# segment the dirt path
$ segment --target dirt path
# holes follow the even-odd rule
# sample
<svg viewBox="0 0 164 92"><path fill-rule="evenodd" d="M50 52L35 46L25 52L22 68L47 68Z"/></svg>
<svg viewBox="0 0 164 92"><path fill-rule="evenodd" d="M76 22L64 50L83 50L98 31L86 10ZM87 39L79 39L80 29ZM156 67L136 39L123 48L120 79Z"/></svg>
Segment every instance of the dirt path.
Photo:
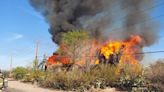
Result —
<svg viewBox="0 0 164 92"><path fill-rule="evenodd" d="M8 86L7 90L3 91L6 92L65 92L63 91L58 91L42 88L41 88L35 85L24 83L18 81L12 80L11 82L11 80L8 82ZM100 90L91 91L94 92L119 92L114 90L116 89L111 88L108 89ZM66 92L68 92L67 90Z"/></svg>
<svg viewBox="0 0 164 92"><path fill-rule="evenodd" d="M8 85L10 86L6 89L8 90L4 92L61 92L63 91L58 91L47 89L41 88L35 85L22 83L18 81L9 81Z"/></svg>

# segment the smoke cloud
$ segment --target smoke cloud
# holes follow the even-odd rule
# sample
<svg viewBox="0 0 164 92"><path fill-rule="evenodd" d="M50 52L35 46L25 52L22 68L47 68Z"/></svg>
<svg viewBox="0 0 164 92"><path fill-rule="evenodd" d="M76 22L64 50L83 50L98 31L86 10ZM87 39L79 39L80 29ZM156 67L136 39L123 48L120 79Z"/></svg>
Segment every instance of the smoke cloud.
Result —
<svg viewBox="0 0 164 92"><path fill-rule="evenodd" d="M129 36L136 35L140 35L144 40L142 45L145 46L149 46L153 44L157 41L158 37L158 31L157 33L154 26L154 23L150 21L149 23L143 21L145 20L149 20L150 16L150 12L145 11L143 10L152 6L152 4L153 0L30 0L30 4L45 17L46 21L48 22L50 26L49 31L52 35L52 38L55 43L59 44L61 40L61 35L63 32L67 32L72 30L73 29L83 29L88 30L92 37L106 39L110 36L111 37L116 37L120 39L127 39L131 37ZM122 27L119 29L114 29L112 28Z"/></svg>

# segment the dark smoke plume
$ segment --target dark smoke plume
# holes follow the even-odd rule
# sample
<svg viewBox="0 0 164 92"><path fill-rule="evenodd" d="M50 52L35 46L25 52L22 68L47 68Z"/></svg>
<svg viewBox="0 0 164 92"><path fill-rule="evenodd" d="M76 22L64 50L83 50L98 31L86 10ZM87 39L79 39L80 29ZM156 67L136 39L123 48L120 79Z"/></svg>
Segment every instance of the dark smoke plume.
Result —
<svg viewBox="0 0 164 92"><path fill-rule="evenodd" d="M132 35L139 35L144 39L143 46L149 46L156 42L158 37L157 38L157 33L154 27L154 23L152 22L139 24L145 20L149 20L150 16L150 12L143 11L143 10L152 6L152 4L153 0L30 0L31 5L44 16L46 20L49 24L50 26L49 31L52 35L52 38L55 43L59 44L61 40L61 35L63 32L67 32L72 30L73 29L83 29L88 30L92 37L99 38L108 38L109 36L113 37L117 37L123 39L127 39ZM122 28L117 30L113 30L113 28L119 26L123 27Z"/></svg>

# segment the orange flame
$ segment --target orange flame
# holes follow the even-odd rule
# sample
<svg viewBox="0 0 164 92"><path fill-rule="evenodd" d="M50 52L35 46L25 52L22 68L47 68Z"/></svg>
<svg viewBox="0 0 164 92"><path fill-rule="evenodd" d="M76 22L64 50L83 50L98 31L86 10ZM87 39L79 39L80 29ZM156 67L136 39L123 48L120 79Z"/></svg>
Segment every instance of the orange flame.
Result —
<svg viewBox="0 0 164 92"><path fill-rule="evenodd" d="M138 36L131 36L131 38L125 41L110 41L106 44L100 49L102 55L103 54L107 60L108 59L109 59L110 56L115 53L120 53L121 51L121 55L119 63L126 63L137 64L138 62L138 61L135 56L137 55L135 55L140 49L135 46L139 46L140 43L141 45L142 39L141 37L137 35Z"/></svg>
<svg viewBox="0 0 164 92"><path fill-rule="evenodd" d="M60 63L65 65L70 63L69 62L69 60L70 62L69 57L63 56L58 55L60 54L54 53L53 55L48 58L47 66L56 65L56 64L60 64Z"/></svg>
<svg viewBox="0 0 164 92"><path fill-rule="evenodd" d="M137 57L136 58L136 53L140 53L139 52L142 48L141 44L142 42L142 38L140 36L136 35L137 36L132 36L127 40L121 41L123 40L112 40L108 42L104 45L102 45L96 41L95 40L90 43L91 47L92 48L88 50L89 54L86 54L83 52L84 53L79 60L75 63L82 66L84 66L88 60L87 60L89 57L90 64L99 64L99 60L96 58L91 56L97 55L96 54L98 50L99 50L102 55L107 59L109 59L112 54L120 53L120 57L118 67L118 72L119 70L119 65L121 68L121 65L126 64L131 64L135 66L135 70L138 69L139 64L138 60L139 61ZM70 57L66 56L61 56L66 54L63 54L67 51L64 46L65 45L61 45L60 48L62 50L62 54L60 55L56 53L53 56L49 57L47 65L54 65L59 63L64 65L67 64L71 63L70 61ZM88 55L88 57L85 56ZM82 48L81 50L83 51Z"/></svg>
<svg viewBox="0 0 164 92"><path fill-rule="evenodd" d="M100 51L101 51L101 54L103 54L107 60L110 56L110 55L121 52L120 54L122 55L120 55L119 64L118 63L117 68L116 73L119 74L121 69L126 65L130 64L132 71L136 73L140 73L141 71L141 67L139 63L139 60L137 56L137 53L141 53L140 52L142 49L142 44L141 46L142 40L142 38L141 37L137 35L138 36L131 36L131 38L125 41L110 41L102 47Z"/></svg>

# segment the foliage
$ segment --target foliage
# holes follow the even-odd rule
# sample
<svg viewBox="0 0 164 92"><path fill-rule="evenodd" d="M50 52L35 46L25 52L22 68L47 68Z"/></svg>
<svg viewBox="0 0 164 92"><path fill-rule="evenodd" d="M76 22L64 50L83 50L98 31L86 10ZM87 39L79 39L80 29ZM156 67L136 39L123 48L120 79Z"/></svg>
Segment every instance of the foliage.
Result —
<svg viewBox="0 0 164 92"><path fill-rule="evenodd" d="M3 71L3 76L6 78L8 78L10 74L10 72L8 71Z"/></svg>
<svg viewBox="0 0 164 92"><path fill-rule="evenodd" d="M103 65L99 65L95 67L95 68L90 71L91 75L95 76L96 78L96 80L94 81L96 84L97 86L97 82L99 84L98 88L104 88L108 86L114 86L114 85L116 81L117 79L118 81L119 75L116 74L116 70L117 68L115 66L106 64L101 64Z"/></svg>
<svg viewBox="0 0 164 92"><path fill-rule="evenodd" d="M35 70L32 68L16 67L18 68L15 68L12 72L14 78L18 80L20 80L24 82L33 82L31 83L43 81L46 75L44 71L39 70Z"/></svg>
<svg viewBox="0 0 164 92"><path fill-rule="evenodd" d="M163 71L164 67L164 63L160 61L156 62L158 63L153 64L148 68L145 70L142 69L142 65L141 68L140 70L138 66L138 70L132 66L126 64L126 65L121 67L117 66L113 66L108 64L100 64L93 67L89 70L81 69L75 69L67 71L61 67L60 71L58 72L57 72L50 70L46 72L39 70L34 70L33 68L29 69L21 67L16 67L13 71L14 78L19 79L23 79L24 82L33 82L31 83L37 82L40 86L45 87L53 88L56 89L67 90L82 92L88 90L92 88L99 88L103 89L107 87L111 87L122 88L122 89L134 92L145 91L163 91L163 85L164 81L163 79L164 75ZM118 69L120 70L118 74Z"/></svg>
<svg viewBox="0 0 164 92"><path fill-rule="evenodd" d="M85 40L89 38L89 36L87 32L83 30L73 30L66 33L63 33L62 35L63 39L62 37L62 42L68 46L77 45L77 43L81 43L79 42Z"/></svg>
<svg viewBox="0 0 164 92"><path fill-rule="evenodd" d="M27 69L23 67L15 67L17 68L13 69L12 73L14 78L20 80L18 79L23 79L27 73Z"/></svg>
<svg viewBox="0 0 164 92"><path fill-rule="evenodd" d="M49 73L47 76L46 80L41 83L41 86L53 88L58 89L66 90L70 90L81 89L82 87L87 88L85 87L89 86L89 82L91 82L87 80L91 77L93 76L87 76L87 74L83 72L74 71L64 72L64 71L57 74Z"/></svg>
<svg viewBox="0 0 164 92"><path fill-rule="evenodd" d="M32 83L36 82L40 82L44 80L45 76L45 72L40 70L35 70L29 69L27 74L25 76L23 80L23 82L32 82Z"/></svg>
<svg viewBox="0 0 164 92"><path fill-rule="evenodd" d="M135 65L125 64L127 65L123 65L122 70L121 68L119 79L117 83L117 86L120 88L131 91L133 90L133 88L139 89L141 87L145 86L147 82L145 79L145 77L143 75L143 70L140 65L137 65L133 66ZM135 67L137 67L137 71L136 69Z"/></svg>
<svg viewBox="0 0 164 92"><path fill-rule="evenodd" d="M60 50L57 51L67 56L70 56L71 58L71 63L75 63L75 61L78 61L79 57L83 55L82 54L84 55L84 52L87 52L88 48L87 45L88 47L90 43L89 40L89 36L87 32L83 30L72 30L74 31L70 31L66 33L63 33L62 36L62 44ZM82 51L83 53L81 53Z"/></svg>
<svg viewBox="0 0 164 92"><path fill-rule="evenodd" d="M63 71L56 74L52 73L53 72L48 73L46 78L45 81L42 81L41 86L53 88L58 89L66 90L83 91L88 90L92 87L99 88L104 88L108 86L112 86L117 79L118 78L116 74L115 75L115 70L116 68L112 66L108 65L99 65L89 71L84 71L76 70L65 72Z"/></svg>
<svg viewBox="0 0 164 92"><path fill-rule="evenodd" d="M77 70L69 71L66 72L66 71L59 72L56 74L52 72L49 72L47 75L46 79L39 84L44 87L48 87L56 89L67 90L71 90L78 91L82 92L88 90L92 88L98 88L103 89L107 87L113 87L120 88L126 90L135 92L142 91L148 91L148 88L144 88L147 83L148 83L143 75L143 71L142 68L140 72L133 71L132 66L124 66L122 69L125 71L121 71L118 75L117 71L118 67L106 64L100 64L90 69L90 71Z"/></svg>
<svg viewBox="0 0 164 92"><path fill-rule="evenodd" d="M143 76L141 75L139 75L134 77L127 75L123 75L125 76L121 76L119 82L119 87L126 90L132 91L133 88L137 88L137 89L144 86L146 82Z"/></svg>
<svg viewBox="0 0 164 92"><path fill-rule="evenodd" d="M150 89L157 91L162 90L160 91L164 91L164 70L163 72L164 68L164 60L159 60L155 63L150 65L150 67L146 70L146 74L145 75L147 79L148 81L149 79L151 86L150 84Z"/></svg>

